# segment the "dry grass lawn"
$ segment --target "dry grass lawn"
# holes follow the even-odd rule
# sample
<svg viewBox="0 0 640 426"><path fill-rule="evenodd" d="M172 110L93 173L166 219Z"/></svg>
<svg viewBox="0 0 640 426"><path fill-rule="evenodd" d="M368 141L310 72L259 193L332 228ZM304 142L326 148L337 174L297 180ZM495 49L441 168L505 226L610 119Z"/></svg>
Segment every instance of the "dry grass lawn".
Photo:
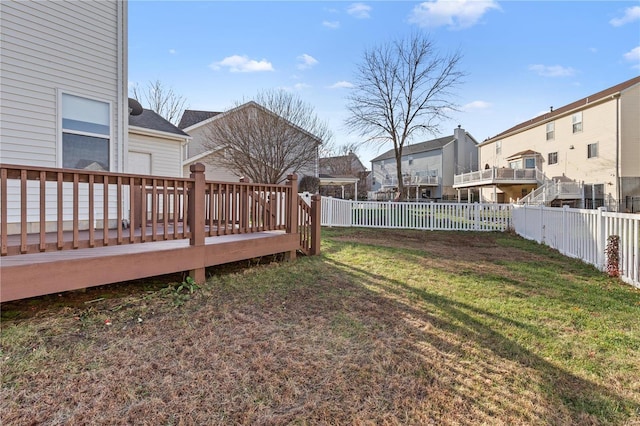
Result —
<svg viewBox="0 0 640 426"><path fill-rule="evenodd" d="M178 290L182 278L174 276L2 304L0 423L4 425L121 424L150 425L476 425L539 425L640 424L640 291L607 277L590 267L538 245L507 234L453 233L333 229L323 231L323 254L319 257L249 266L249 262L212 270L207 284L197 289L187 284Z"/></svg>

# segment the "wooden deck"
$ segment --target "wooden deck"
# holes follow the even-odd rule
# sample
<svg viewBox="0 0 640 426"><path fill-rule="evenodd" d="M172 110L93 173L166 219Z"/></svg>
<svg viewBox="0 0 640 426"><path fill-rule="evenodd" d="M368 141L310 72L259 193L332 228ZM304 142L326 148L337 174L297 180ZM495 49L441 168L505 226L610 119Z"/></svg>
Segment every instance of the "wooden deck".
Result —
<svg viewBox="0 0 640 426"><path fill-rule="evenodd" d="M0 259L1 284L0 289L0 301L7 301L106 284L177 272L195 270L206 267L278 253L295 251L299 246L298 236L280 231L267 231L259 233L206 237L203 246L193 247L188 239L160 241L144 243L27 254L15 256L8 256Z"/></svg>
<svg viewBox="0 0 640 426"><path fill-rule="evenodd" d="M177 272L188 272L198 283L205 280L205 267L285 252L289 259L295 259L297 253L318 254L320 240L319 199L315 198L310 207L298 197L296 177L291 175L288 185L205 182L201 165L196 165L191 178L171 180L160 178L92 172L34 168L0 165L0 207L2 254L0 258L0 302L8 301ZM105 232L91 224L88 229L81 229L83 210L89 209L90 223L111 223L107 204L118 206L116 227ZM72 206L64 205L64 182L73 182ZM51 224L45 220L47 209L57 212L57 228L51 233ZM131 228L121 226L124 215L120 210L129 201ZM63 217L71 208L73 212L72 229L63 231ZM18 210L18 232L9 233L13 210ZM57 182L53 196L47 193L47 181ZM118 200L106 200L107 193L118 193ZM103 198L105 205L95 206L92 198ZM41 218L37 224L28 223L30 217ZM30 180L38 180L35 194ZM97 222L94 211L105 214ZM99 195L92 185L105 188ZM12 178L14 188L20 188L17 194L11 192ZM78 202L90 194L83 207ZM57 200L57 205L51 206L50 199ZM133 197L134 188L140 193Z"/></svg>

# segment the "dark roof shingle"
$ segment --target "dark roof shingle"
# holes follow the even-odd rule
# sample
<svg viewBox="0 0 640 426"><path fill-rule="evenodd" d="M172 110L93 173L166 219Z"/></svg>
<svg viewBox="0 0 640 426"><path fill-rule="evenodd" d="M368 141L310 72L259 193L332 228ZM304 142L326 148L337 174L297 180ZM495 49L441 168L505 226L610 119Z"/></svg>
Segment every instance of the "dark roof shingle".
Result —
<svg viewBox="0 0 640 426"><path fill-rule="evenodd" d="M182 136L189 136L189 135L152 110L144 109L142 113L136 116L130 115L129 118L129 125L153 130L176 134Z"/></svg>
<svg viewBox="0 0 640 426"><path fill-rule="evenodd" d="M179 129L184 129L215 116L222 113L218 112L207 111L191 110L185 110L178 125Z"/></svg>
<svg viewBox="0 0 640 426"><path fill-rule="evenodd" d="M450 135L443 137L439 138L414 144L404 146L402 152L403 156L429 151L442 148L449 143L454 140L454 135ZM394 148L388 151L371 160L373 162L389 159L394 159L395 155Z"/></svg>

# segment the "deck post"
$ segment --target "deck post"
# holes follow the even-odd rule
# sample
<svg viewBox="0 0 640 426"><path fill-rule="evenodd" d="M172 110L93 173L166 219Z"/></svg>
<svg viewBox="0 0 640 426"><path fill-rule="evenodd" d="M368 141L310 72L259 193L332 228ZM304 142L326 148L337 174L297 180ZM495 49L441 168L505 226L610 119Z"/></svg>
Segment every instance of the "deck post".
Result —
<svg viewBox="0 0 640 426"><path fill-rule="evenodd" d="M287 175L287 185L290 186L290 195L287 201L289 210L288 219L286 226L286 234L299 234L298 223L298 188L297 175L293 174ZM287 255L288 260L296 260L296 250L291 250Z"/></svg>
<svg viewBox="0 0 640 426"><path fill-rule="evenodd" d="M321 236L321 194L314 194L311 198L311 255L316 255L320 254Z"/></svg>
<svg viewBox="0 0 640 426"><path fill-rule="evenodd" d="M190 166L190 178L193 179L193 185L189 193L188 206L188 222L190 230L190 244L192 247L199 246L204 246L205 226L205 220L204 216L205 210L205 191L206 187L204 174L205 166L201 163L195 163ZM196 283L200 284L204 283L206 279L204 265L203 267L195 269L189 271L189 275Z"/></svg>

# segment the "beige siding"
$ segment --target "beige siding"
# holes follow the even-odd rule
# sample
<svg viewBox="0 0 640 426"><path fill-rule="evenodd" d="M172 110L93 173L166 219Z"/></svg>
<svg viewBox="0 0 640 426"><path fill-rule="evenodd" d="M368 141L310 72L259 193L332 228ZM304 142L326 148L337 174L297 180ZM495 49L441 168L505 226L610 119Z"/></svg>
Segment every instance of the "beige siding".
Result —
<svg viewBox="0 0 640 426"><path fill-rule="evenodd" d="M124 114L117 104L126 102L126 46L126 3L111 1L49 1L45 2L3 1L0 5L0 36L1 40L0 71L2 78L0 89L1 118L0 129L2 140L0 151L1 162L56 167L61 163L58 153L58 90L111 103L112 164L117 171L118 151L126 124L117 118Z"/></svg>
<svg viewBox="0 0 640 426"><path fill-rule="evenodd" d="M532 150L541 154L541 169L548 178L563 176L576 181L591 184L605 184L605 192L612 198L617 198L616 178L616 99L610 98L602 102L598 102L582 109L582 132L572 133L572 113L555 118L555 137L551 140L546 140L546 121L531 128L501 139L502 153L496 153L497 140L480 146L479 155L480 159L479 166L483 170L487 164L491 167L509 167L507 158L517 153L527 150ZM587 158L588 144L598 143L598 156L594 158ZM549 153L557 152L557 164L548 164ZM509 194L504 201L513 201L522 196L520 193ZM484 189L483 194L490 194L494 189ZM626 152L620 157L625 159Z"/></svg>
<svg viewBox="0 0 640 426"><path fill-rule="evenodd" d="M150 136L132 132L130 131L129 135L128 152L138 152L151 154L151 174L159 176L182 177L182 168L181 152L182 148L182 141L168 138L164 139L158 136Z"/></svg>
<svg viewBox="0 0 640 426"><path fill-rule="evenodd" d="M624 154L621 158L621 177L640 177L640 85L637 85L622 93L620 101L621 107L621 149Z"/></svg>

